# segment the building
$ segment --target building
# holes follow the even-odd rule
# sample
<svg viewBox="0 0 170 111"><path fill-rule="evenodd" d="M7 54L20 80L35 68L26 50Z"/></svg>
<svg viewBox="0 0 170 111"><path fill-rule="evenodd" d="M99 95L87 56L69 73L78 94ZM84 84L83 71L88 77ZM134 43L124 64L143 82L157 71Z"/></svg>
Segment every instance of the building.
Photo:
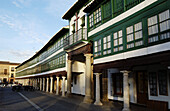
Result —
<svg viewBox="0 0 170 111"><path fill-rule="evenodd" d="M88 41L92 41L93 45L93 54L94 58L93 67L93 73L101 73L101 97L105 100L109 99L110 100L123 101L124 105L123 110L129 110L129 103L142 104L153 109L158 110L170 109L170 68L169 70L170 62L170 19L170 13L169 8L170 0L102 0L94 0L85 6L87 7L83 10L88 14Z"/></svg>
<svg viewBox="0 0 170 111"><path fill-rule="evenodd" d="M73 6L66 12L62 18L69 21L69 26L61 35L62 29L37 53L34 56L17 67L17 78L29 78L30 84L36 87L40 84L40 91L42 86L47 88L48 93L50 88L50 92L56 89L57 95L59 87L63 88L63 92L67 91L67 96L69 96L73 93L75 94L84 95L84 103L91 103L95 101L95 105L102 105L100 97L102 101L106 101L110 100L123 102L123 111L130 111L130 103L137 104L141 104L155 110L166 110L170 109L170 13L169 8L170 0L88 0L77 0ZM52 53L58 54L60 53L57 49L53 48L53 43L55 44L61 36L65 38L61 39L63 45L61 49L64 55L64 65L61 69L58 66L52 65L59 62L57 61L53 64L53 59L49 59L53 56L47 54L53 49ZM49 61L47 65L43 65L44 61ZM59 80L64 81L61 87ZM62 96L66 96L64 92ZM61 58L57 56L56 59ZM43 57L46 59L39 59ZM58 77L61 79L56 79Z"/></svg>
<svg viewBox="0 0 170 111"><path fill-rule="evenodd" d="M20 83L24 85L29 85L28 84L35 86L35 89L39 89L43 91L59 94L63 91L63 96L65 96L65 89L66 67L66 54L64 50L64 45L66 41L64 41L68 36L69 31L68 26L66 27L64 27L51 38L47 44L32 57L27 60L21 64L16 68L18 70L17 71L16 79L23 82ZM28 81L28 83L26 84L25 83L25 81ZM57 84L57 89L56 87Z"/></svg>
<svg viewBox="0 0 170 111"><path fill-rule="evenodd" d="M19 63L13 63L6 61L0 61L0 83L5 83L3 84L10 83L14 83L15 81L15 75L16 71L15 67L19 65Z"/></svg>

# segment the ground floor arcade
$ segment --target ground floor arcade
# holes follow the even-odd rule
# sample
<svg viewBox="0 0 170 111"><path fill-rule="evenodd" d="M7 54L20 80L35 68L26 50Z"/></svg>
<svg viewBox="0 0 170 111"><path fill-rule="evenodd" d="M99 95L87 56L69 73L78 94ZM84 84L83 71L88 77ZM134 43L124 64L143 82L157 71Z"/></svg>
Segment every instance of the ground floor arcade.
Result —
<svg viewBox="0 0 170 111"><path fill-rule="evenodd" d="M169 55L170 57L170 52L168 51L166 52L158 53L145 56L136 57L123 60L115 61L99 64L95 64L94 67L94 72L97 73L101 73L100 82L102 83L100 84L101 90L101 98L106 101L108 100L121 101L125 104L123 110L130 110L130 103L135 104L139 104L145 106L149 107L148 108L160 111L167 111L170 107L170 67L169 69L170 64L170 60Z"/></svg>

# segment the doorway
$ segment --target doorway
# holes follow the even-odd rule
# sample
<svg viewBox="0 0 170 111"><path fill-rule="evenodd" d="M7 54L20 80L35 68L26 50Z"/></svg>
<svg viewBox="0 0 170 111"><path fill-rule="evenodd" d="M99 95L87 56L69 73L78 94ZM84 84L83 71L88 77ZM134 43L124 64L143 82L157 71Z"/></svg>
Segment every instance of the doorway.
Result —
<svg viewBox="0 0 170 111"><path fill-rule="evenodd" d="M148 100L148 76L146 72L147 71L139 71L141 72L137 72L137 103L144 105L146 105Z"/></svg>

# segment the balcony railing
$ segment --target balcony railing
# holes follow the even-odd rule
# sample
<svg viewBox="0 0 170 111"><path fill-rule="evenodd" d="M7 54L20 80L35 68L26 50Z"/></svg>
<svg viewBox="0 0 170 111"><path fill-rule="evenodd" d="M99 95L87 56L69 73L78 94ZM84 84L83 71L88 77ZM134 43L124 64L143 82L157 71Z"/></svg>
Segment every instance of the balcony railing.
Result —
<svg viewBox="0 0 170 111"><path fill-rule="evenodd" d="M87 40L87 29L86 28L82 28L80 29L73 34L64 39L64 46L65 48L69 46L78 42L79 41L83 40Z"/></svg>

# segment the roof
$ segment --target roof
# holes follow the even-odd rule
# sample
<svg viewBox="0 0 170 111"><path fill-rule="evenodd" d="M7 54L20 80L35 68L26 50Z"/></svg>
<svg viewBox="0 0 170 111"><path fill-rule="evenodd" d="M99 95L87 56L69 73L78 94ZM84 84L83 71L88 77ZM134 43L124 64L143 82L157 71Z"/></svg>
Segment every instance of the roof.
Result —
<svg viewBox="0 0 170 111"><path fill-rule="evenodd" d="M92 0L79 0L75 3L74 4L67 12L66 12L62 18L68 20L72 17L73 17L75 13L81 9L84 5L90 1Z"/></svg>
<svg viewBox="0 0 170 111"><path fill-rule="evenodd" d="M107 0L93 0L83 11L86 13L90 13L95 7L96 9L98 5L106 1Z"/></svg>
<svg viewBox="0 0 170 111"><path fill-rule="evenodd" d="M4 64L11 65L19 65L21 63L14 63L7 61L0 61L0 64Z"/></svg>
<svg viewBox="0 0 170 111"><path fill-rule="evenodd" d="M34 58L40 54L45 50L53 43L59 38L63 35L65 34L65 32L69 31L69 26L65 26L67 27L64 27L60 30L47 42L44 47L43 47L37 52L36 53L35 55L34 55L30 58L22 63L18 66L16 68L20 67L21 66Z"/></svg>

